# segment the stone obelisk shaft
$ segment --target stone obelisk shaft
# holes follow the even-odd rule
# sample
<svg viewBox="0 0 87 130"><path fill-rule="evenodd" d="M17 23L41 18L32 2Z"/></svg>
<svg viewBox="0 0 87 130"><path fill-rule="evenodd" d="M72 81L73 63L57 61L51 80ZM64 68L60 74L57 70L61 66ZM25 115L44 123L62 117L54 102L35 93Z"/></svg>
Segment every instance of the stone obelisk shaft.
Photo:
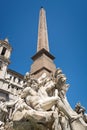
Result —
<svg viewBox="0 0 87 130"><path fill-rule="evenodd" d="M37 50L36 54L32 57L33 63L31 66L31 71L30 69L31 74L34 78L38 78L39 77L44 73L48 74L46 75L50 75L50 74L55 72L56 68L56 67L53 61L55 57L51 54L49 50L48 35L47 29L46 18L46 14L44 8L41 8L40 10L39 19L38 34L37 46Z"/></svg>
<svg viewBox="0 0 87 130"><path fill-rule="evenodd" d="M37 52L44 48L46 50L49 52L49 47L48 38L47 27L46 18L46 14L44 8L41 8L39 16L39 22L38 31L38 35L37 48Z"/></svg>

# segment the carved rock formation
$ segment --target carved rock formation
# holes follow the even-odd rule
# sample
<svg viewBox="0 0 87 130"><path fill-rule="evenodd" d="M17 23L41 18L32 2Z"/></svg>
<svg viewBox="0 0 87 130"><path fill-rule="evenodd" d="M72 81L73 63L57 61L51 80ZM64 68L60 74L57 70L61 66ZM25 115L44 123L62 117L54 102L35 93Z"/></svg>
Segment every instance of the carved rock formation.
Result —
<svg viewBox="0 0 87 130"><path fill-rule="evenodd" d="M87 130L87 115L83 112L85 112L85 109L78 103L74 111L71 107L68 102L66 97L66 93L68 89L69 84L66 84L66 78L61 69L57 69L54 75L55 76L49 76L49 77L44 73L37 79L32 78L29 72L25 76L26 84L24 84L24 88L18 96L18 99L14 101L4 102L5 101L0 101L0 130L45 130Z"/></svg>

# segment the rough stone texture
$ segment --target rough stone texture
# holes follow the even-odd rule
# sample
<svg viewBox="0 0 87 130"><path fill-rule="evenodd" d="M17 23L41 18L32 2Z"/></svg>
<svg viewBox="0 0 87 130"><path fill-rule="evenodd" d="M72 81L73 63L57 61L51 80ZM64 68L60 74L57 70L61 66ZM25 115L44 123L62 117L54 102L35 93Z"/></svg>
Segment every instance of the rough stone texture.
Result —
<svg viewBox="0 0 87 130"><path fill-rule="evenodd" d="M44 53L38 56L38 57L34 62L31 67L31 74L35 75L34 76L34 78L38 78L42 73L46 72L47 74L52 73L54 73L56 69L56 68L55 64L54 64L52 59L45 54Z"/></svg>
<svg viewBox="0 0 87 130"><path fill-rule="evenodd" d="M87 130L87 115L83 112L85 112L84 106L83 108L80 104L76 104L75 111L73 110L68 102L66 97L66 93L68 89L69 85L67 84L66 83L66 78L61 69L57 69L54 75L49 77L44 72L37 80L33 78L32 79L30 73L28 73L25 75L25 79L27 84L24 84L24 88L21 92L17 99L13 101L6 102L0 101L0 129L3 130L48 130Z"/></svg>

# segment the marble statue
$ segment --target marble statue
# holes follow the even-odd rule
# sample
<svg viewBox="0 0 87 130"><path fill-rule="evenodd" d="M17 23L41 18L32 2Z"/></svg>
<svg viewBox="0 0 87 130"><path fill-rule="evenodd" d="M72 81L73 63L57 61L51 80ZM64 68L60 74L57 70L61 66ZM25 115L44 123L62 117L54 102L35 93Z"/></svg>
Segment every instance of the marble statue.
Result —
<svg viewBox="0 0 87 130"><path fill-rule="evenodd" d="M17 100L7 102L5 101L0 101L0 130L26 130L52 130L87 130L87 115L85 112L85 108L81 106L80 102L76 105L75 110L73 110L68 102L66 95L67 89L68 91L69 84L66 84L66 76L63 74L61 69L59 68L58 68L55 73L54 76L47 76L46 73L43 73L37 80L33 78L32 77L30 73L26 73L25 77L24 78L26 82L25 84L24 82L24 87L20 94L18 96ZM11 124L11 127L10 128L6 126L10 126ZM26 123L24 124L22 126L22 123Z"/></svg>

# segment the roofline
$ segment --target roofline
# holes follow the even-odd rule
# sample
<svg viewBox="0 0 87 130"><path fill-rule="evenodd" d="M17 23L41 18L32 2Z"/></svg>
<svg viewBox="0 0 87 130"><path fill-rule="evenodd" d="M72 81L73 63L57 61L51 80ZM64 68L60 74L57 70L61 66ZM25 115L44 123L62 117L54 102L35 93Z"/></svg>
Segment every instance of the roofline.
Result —
<svg viewBox="0 0 87 130"><path fill-rule="evenodd" d="M8 69L7 72L9 72L13 74L17 75L21 78L23 79L24 77L25 76L11 69Z"/></svg>

